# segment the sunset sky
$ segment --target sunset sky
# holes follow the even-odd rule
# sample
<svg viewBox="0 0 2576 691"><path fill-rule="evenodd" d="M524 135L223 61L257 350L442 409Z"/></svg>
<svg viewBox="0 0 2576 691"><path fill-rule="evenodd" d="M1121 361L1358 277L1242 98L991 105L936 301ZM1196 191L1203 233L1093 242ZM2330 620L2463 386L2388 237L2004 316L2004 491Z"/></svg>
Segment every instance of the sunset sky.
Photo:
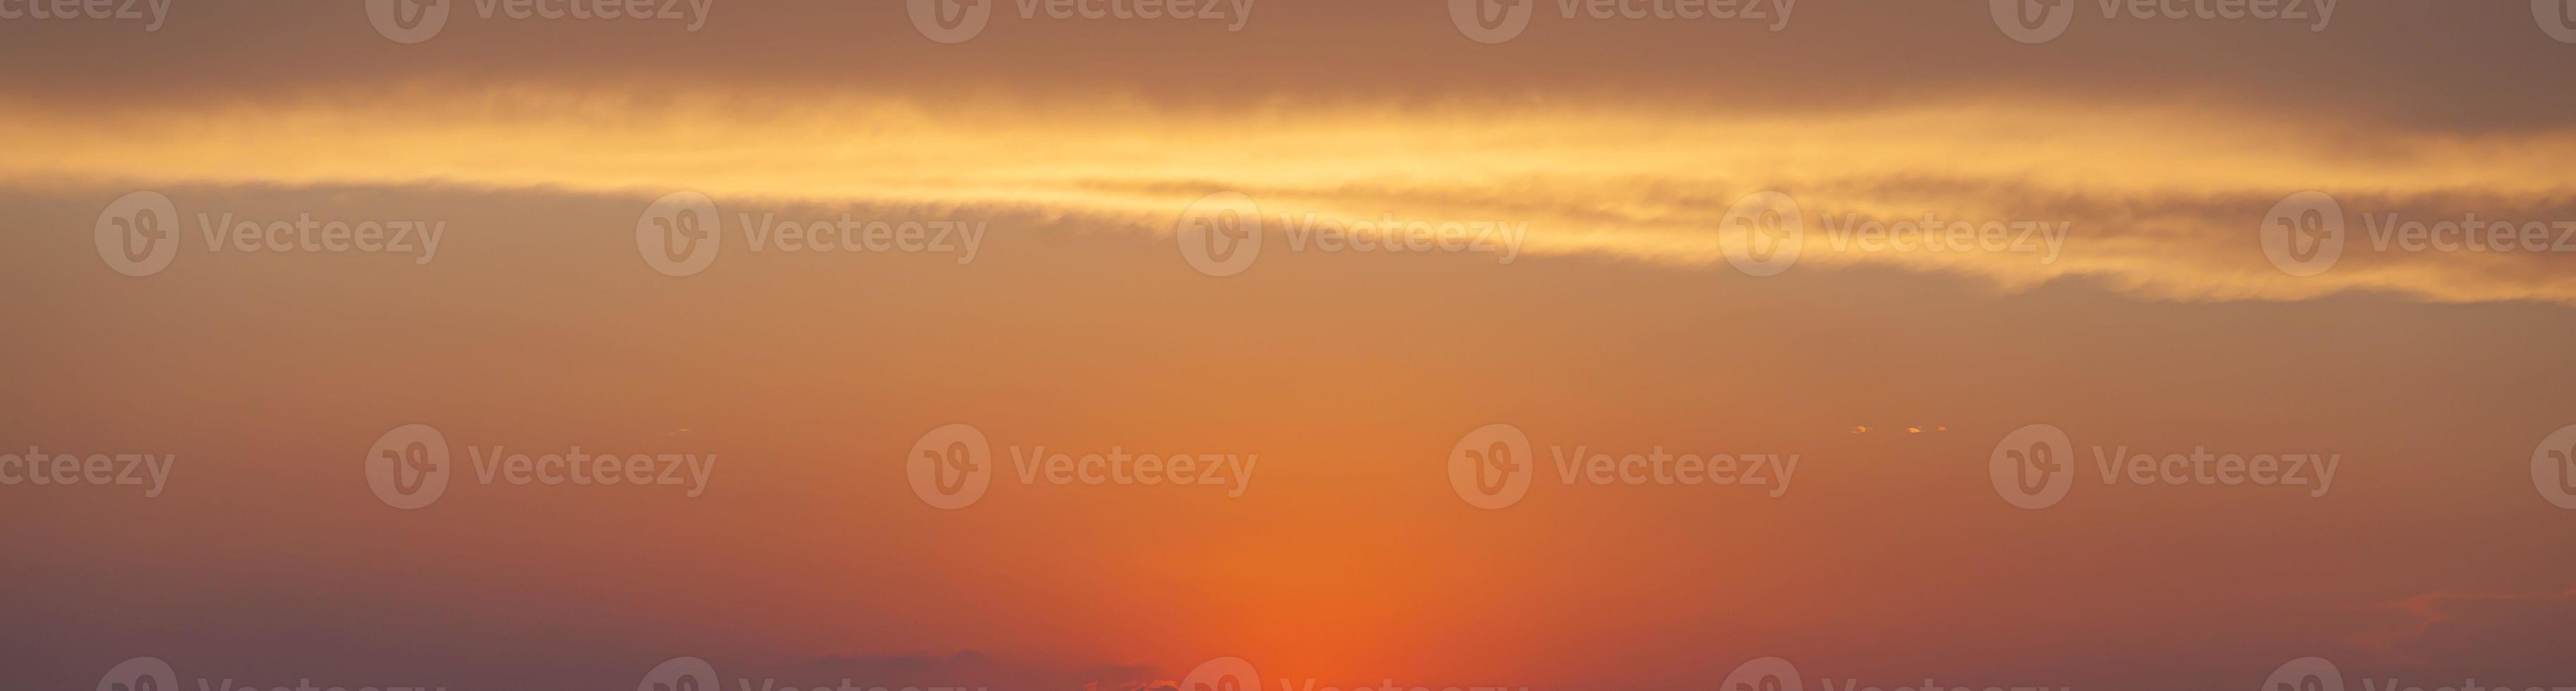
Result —
<svg viewBox="0 0 2576 691"><path fill-rule="evenodd" d="M1472 688L1729 691L1779 657L1809 691L1917 688L2263 691L2309 656L2333 663L2325 691L2576 685L2576 227L2576 1L2254 2L2302 17L2221 16L2242 1L1792 0L1187 0L1061 0L649 1L672 17L512 15L526 0L446 2L442 20L399 1L111 3L107 16L61 16L54 0L0 1L0 351L0 689L138 691L131 662L151 657L183 688L646 689L702 664L721 688L893 687L1194 691L1228 657L1258 671L1242 691ZM512 481L511 454L639 457L579 481ZM2279 482L2219 482L2197 454L2282 460ZM1694 466L1733 485L1665 479Z"/></svg>

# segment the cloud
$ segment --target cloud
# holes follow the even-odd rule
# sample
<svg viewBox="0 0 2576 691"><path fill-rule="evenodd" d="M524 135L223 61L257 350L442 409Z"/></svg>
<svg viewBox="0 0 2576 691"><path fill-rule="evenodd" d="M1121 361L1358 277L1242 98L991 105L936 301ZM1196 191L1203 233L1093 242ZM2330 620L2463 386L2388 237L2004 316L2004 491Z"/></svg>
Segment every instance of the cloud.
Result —
<svg viewBox="0 0 2576 691"><path fill-rule="evenodd" d="M2006 291L2077 277L2155 300L2301 300L2350 291L2386 292L2434 302L2537 301L2576 304L2576 186L2556 172L2576 149L2576 131L2429 135L2362 124L2289 121L2223 105L2180 103L2149 111L2054 100L1965 102L1813 116L1482 101L1176 108L1110 98L917 101L823 92L666 93L598 88L576 92L413 85L359 97L216 104L179 113L138 110L107 118L22 104L0 109L0 129L24 144L0 169L0 181L32 188L75 184L420 185L659 194L690 189L725 199L853 200L901 206L1087 216L1111 227L1166 234L1189 203L1214 191L1244 192L1257 202L1270 231L1479 223L1523 229L1529 255L1589 254L1674 265L1723 267L1729 208L1756 191L1788 192L1803 211L1803 267L1875 265L1979 277ZM2262 245L2277 203L2310 189L2333 196L2343 221L2344 252L2320 275L2292 275ZM2470 220L2516 222L2507 252L2464 248ZM2407 229L2420 228L2439 244L2409 247Z"/></svg>

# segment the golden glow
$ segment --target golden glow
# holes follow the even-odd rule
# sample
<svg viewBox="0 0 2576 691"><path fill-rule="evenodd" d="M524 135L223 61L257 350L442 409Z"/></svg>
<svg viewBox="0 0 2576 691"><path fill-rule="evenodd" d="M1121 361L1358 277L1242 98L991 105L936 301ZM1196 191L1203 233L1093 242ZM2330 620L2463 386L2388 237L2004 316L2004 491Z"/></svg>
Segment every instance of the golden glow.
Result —
<svg viewBox="0 0 2576 691"><path fill-rule="evenodd" d="M1311 214L1324 219L1527 223L1526 254L1598 253L1657 262L1723 265L1718 228L1730 203L1757 190L1786 190L1802 205L1808 233L1801 265L1873 263L1978 276L2010 289L2077 274L2146 296L2174 299L2302 299L2349 289L2388 289L2435 301L2533 299L2576 303L2576 289L2526 255L2399 255L2356 245L2336 272L2296 279L2268 266L2255 241L2259 223L2288 180L2346 198L2357 238L2370 202L2493 218L2538 211L2568 191L2564 171L2576 138L2563 134L2503 134L2474 138L2370 132L2371 149L2352 149L2362 125L2290 121L2220 108L2178 105L2154 111L2054 103L1967 104L1839 114L1759 115L1664 107L1592 108L1463 102L1426 106L1177 108L1109 98L1084 103L916 102L846 96L734 98L633 93L459 92L418 86L372 99L210 104L187 112L105 118L6 106L0 124L15 149L0 172L17 185L96 182L312 185L428 183L650 194L689 189L725 198L841 199L904 204L1013 207L1086 216L1161 233L1194 198L1223 189L1251 194L1269 222ZM2063 231L2062 250L2015 230L2017 251L1909 251L1836 240L1820 232L1850 220L1913 221L1929 217L1944 223L2031 222Z"/></svg>

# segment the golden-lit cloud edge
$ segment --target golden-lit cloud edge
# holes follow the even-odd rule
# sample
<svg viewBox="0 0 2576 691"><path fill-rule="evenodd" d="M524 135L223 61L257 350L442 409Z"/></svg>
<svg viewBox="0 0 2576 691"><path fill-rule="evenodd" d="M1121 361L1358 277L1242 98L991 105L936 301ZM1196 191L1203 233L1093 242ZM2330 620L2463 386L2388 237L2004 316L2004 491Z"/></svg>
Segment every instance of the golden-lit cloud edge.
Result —
<svg viewBox="0 0 2576 691"><path fill-rule="evenodd" d="M2568 167L2576 133L2420 134L2370 124L2300 121L2204 104L2145 109L2025 100L1897 106L1875 111L1762 115L1639 104L1553 105L1501 102L1300 105L1286 102L1188 108L1107 97L1080 102L998 100L919 101L839 94L806 96L420 87L358 97L232 102L108 115L49 111L34 103L0 105L0 128L17 147L0 165L0 181L31 190L72 184L449 185L649 194L696 190L722 199L823 200L1048 210L1166 234L1189 205L1211 192L1241 192L1258 204L1265 229L1281 233L1318 224L1483 224L1524 231L1514 250L1525 255L1600 254L1680 266L1729 266L1720 238L1758 231L1727 218L1747 195L1778 190L1800 209L1798 268L1873 264L1981 277L2008 291L2079 275L2146 298L2183 300L2300 300L2351 290L2387 291L2433 302L2529 300L2576 304L2576 274L2553 229L2543 251L2478 252L2379 246L2379 221L2513 220L2517 223L2576 221ZM2312 190L2332 195L2346 219L2344 254L2321 274L2299 277L2278 267L2261 243L2267 218L2286 195ZM1981 235L1869 239L1870 222L1888 232L1971 228Z"/></svg>

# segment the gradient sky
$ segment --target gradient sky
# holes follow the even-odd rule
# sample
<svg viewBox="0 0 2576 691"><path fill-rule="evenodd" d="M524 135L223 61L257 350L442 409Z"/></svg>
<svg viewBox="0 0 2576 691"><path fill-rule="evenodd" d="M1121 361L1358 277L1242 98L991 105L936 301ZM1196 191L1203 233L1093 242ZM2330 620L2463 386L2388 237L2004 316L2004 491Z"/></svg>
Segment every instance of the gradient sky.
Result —
<svg viewBox="0 0 2576 691"><path fill-rule="evenodd" d="M713 3L704 22L482 19L468 1L426 42L388 41L358 3L180 3L161 22L0 18L0 275L8 276L0 452L175 454L168 487L0 485L0 686L78 690L132 657L161 658L183 681L545 691L629 687L669 658L700 657L734 683L1124 690L1177 683L1210 658L1247 659L1270 688L1709 689L1755 658L1792 660L1809 685L2255 690L2291 659L2332 659L2348 684L2576 686L2576 514L2535 491L2535 445L2576 419L2576 254L2374 249L2367 219L2576 221L2576 45L2552 39L2525 1L2339 3L2331 22L2107 18L2086 1L2060 38L2028 45L2001 32L1983 1L1800 1L1784 22L1564 19L1550 0L1516 39L1477 43L1433 0L1269 0L1242 22L1024 19L1008 0L970 41L933 43L899 1ZM455 446L718 455L707 488L456 485L426 509L389 508L366 482L369 444L405 423L432 424ZM904 457L925 432L955 422L980 428L1006 466L1012 447L1259 454L1244 488L1028 485L1003 477L974 506L944 511L916 496ZM1547 466L1522 502L1492 511L1462 501L1448 470L1462 434L1502 422L1548 448L1798 454L1790 488L1561 485ZM638 216L675 191L711 197L734 244L738 214L981 223L976 252L768 253L729 243L702 273L665 276L637 254ZM2332 488L2103 485L2092 478L2093 450L2330 454L2340 459ZM198 217L416 221L444 224L436 255L214 251L199 242ZM1282 220L1518 223L1518 255L1298 251ZM1925 218L2064 227L2058 252L1928 252L1830 245L1826 224ZM2061 427L2081 456L2074 490L2043 510L2008 504L1988 476L2000 440L2034 422ZM1194 201L1221 191L1257 199L1268 231L1249 270L1221 278L1193 269L1174 227ZM2313 190L2348 212L2345 254L2313 277L2282 271L2260 241L2277 202ZM95 242L105 209L138 190L170 199L182 247L165 270L122 276ZM1795 197L1808 235L1796 266L1752 276L1727 261L1730 209L1765 190Z"/></svg>

